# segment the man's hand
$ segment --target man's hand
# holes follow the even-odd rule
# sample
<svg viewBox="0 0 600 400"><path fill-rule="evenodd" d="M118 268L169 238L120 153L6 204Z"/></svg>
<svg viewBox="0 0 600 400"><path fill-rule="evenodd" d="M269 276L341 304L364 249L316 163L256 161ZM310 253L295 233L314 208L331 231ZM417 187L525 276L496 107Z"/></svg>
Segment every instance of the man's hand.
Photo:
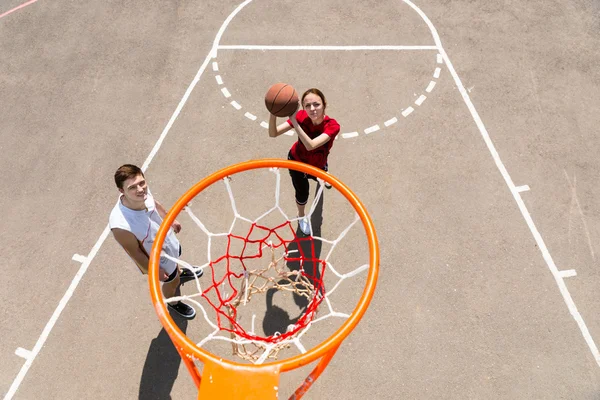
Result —
<svg viewBox="0 0 600 400"><path fill-rule="evenodd" d="M160 281L165 281L169 278L169 274L166 273L164 269L160 268L159 271L159 277Z"/></svg>
<svg viewBox="0 0 600 400"><path fill-rule="evenodd" d="M172 225L172 227L175 233L179 233L181 231L182 227L180 223L176 220L175 220Z"/></svg>

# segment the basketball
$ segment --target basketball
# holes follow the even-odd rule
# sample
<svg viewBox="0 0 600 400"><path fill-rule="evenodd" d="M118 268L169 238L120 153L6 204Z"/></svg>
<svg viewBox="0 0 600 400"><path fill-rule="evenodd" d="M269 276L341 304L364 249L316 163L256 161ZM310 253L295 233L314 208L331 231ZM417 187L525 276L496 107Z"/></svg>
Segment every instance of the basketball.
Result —
<svg viewBox="0 0 600 400"><path fill-rule="evenodd" d="M294 88L290 85L283 83L277 83L269 88L265 96L265 104L268 111L272 114L278 117L289 117L298 109L298 95Z"/></svg>

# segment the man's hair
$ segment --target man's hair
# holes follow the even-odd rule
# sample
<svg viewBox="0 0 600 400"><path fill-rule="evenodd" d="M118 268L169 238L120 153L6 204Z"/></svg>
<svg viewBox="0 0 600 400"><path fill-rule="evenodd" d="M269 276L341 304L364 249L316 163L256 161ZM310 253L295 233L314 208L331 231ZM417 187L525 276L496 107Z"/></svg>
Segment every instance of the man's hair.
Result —
<svg viewBox="0 0 600 400"><path fill-rule="evenodd" d="M143 178L144 176L143 171L138 167L134 165L130 164L125 164L118 168L114 176L115 184L119 189L123 189L123 185L126 180L133 178L141 174Z"/></svg>

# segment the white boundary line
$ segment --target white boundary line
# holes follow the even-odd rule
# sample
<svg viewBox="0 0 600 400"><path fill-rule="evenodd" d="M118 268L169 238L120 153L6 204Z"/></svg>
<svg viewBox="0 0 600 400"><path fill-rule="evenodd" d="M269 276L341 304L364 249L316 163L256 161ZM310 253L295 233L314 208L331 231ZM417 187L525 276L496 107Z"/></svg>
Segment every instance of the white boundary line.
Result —
<svg viewBox="0 0 600 400"><path fill-rule="evenodd" d="M535 225L521 197L510 176L502 162L498 153L486 129L467 92L442 45L441 41L436 29L425 13L421 10L409 0L402 0L417 12L428 26L440 53L460 92L465 103L468 108L493 159L497 167L509 189L538 246L547 265L555 280L569 311L576 322L598 366L600 366L600 353L586 325L573 300L561 274L556 265L541 235Z"/></svg>
<svg viewBox="0 0 600 400"><path fill-rule="evenodd" d="M217 50L259 50L263 51L272 50L279 50L290 51L294 50L313 51L351 51L380 50L436 50L439 48L435 45L416 45L412 46L398 45L391 45L377 46L373 45L351 46L342 46L324 45L320 46L298 45L292 45L288 46L282 45L219 45Z"/></svg>
<svg viewBox="0 0 600 400"><path fill-rule="evenodd" d="M85 259L46 325L31 352L5 396L3 400L8 400L12 399L19 387L32 364L44 345L50 333L68 302L71 298L86 271L110 232L108 223ZM216 53L216 45L220 39L224 31L235 15L253 0L246 0L238 6L228 17L223 23L216 36L212 47L194 78L188 87L186 91L154 146L142 166L142 171L146 170L161 146L175 121L209 63Z"/></svg>

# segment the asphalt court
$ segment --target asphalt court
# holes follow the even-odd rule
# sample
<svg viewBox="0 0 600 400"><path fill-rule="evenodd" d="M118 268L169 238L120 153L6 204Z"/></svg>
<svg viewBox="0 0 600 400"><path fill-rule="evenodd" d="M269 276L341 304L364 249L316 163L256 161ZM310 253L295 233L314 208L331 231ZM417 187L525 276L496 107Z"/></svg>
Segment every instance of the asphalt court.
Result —
<svg viewBox="0 0 600 400"><path fill-rule="evenodd" d="M257 157L285 157L293 137L269 138L261 122L268 119L261 96L273 81L289 81L299 88L321 87L329 99L329 114L340 121L343 133L354 133L336 140L330 159L331 172L349 185L365 203L377 227L382 252L381 273L373 305L306 398L596 398L600 390L600 367L568 308L546 260L495 163L445 61L440 64L437 50L218 49L217 59L205 60L221 24L239 4L225 1L216 7L184 5L172 10L151 8L137 21L139 5L93 4L89 10L72 5L40 1L0 21L3 31L16 32L27 52L20 58L15 41L3 40L4 53L14 55L5 65L3 101L8 111L2 122L2 144L11 155L3 160L5 171L18 164L16 179L3 178L7 227L1 238L8 262L21 268L30 267L30 258L46 260L39 273L16 281L17 296L4 293L2 392L6 393L25 361L14 353L18 346L31 350L79 267L72 254L87 254L102 232L116 195L109 178L121 162L143 163L203 62L206 67L147 170L154 196L169 206L192 184L209 173L234 162ZM451 4L417 4L437 28L443 46L516 186L529 185L520 195L559 271L575 269L577 275L563 279L592 339L600 337L596 241L599 233L597 140L593 140L600 76L588 66L598 55L588 3L509 4L505 6L458 2ZM17 391L14 398L194 398L194 387L151 309L145 282L110 236L103 243ZM405 1L349 4L338 2L261 2L254 0L230 21L220 41L223 46L428 46L436 44L425 23ZM325 199L324 228L336 231L340 225L332 196ZM323 18L300 28L289 21L293 13L318 12ZM307 370L288 374L282 380L281 393L290 393ZM30 132L61 130L61 140L47 140ZM218 200L200 211L220 222ZM186 220L181 240L192 240L194 226ZM69 186L64 184L73 163L80 169ZM24 178L48 192L18 186ZM253 191L266 190L259 179L247 183ZM31 251L23 244L34 240L41 244ZM236 190L242 204L251 194ZM100 43L93 52L84 52L90 43ZM110 16L119 22L104 26ZM199 319L183 326L190 330ZM71 22L60 26L65 14ZM71 53L88 55L77 60Z"/></svg>

